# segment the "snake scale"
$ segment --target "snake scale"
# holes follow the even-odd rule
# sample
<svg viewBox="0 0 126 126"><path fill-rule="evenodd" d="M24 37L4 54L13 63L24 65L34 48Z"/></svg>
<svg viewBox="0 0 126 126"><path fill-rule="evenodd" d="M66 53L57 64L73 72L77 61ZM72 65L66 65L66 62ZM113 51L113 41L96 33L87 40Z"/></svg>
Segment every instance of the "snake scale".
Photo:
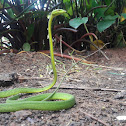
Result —
<svg viewBox="0 0 126 126"><path fill-rule="evenodd" d="M62 93L56 92L52 94L53 93L46 93L37 95L22 99L18 99L20 98L20 93L36 93L45 91L53 87L55 84L57 80L57 72L55 66L54 54L53 50L52 35L51 29L53 18L64 13L66 13L66 11L62 9L55 9L57 10L53 10L49 19L48 28L49 39L50 49L51 60L54 76L53 82L47 86L43 88L30 88L26 87L16 88L9 90L4 91L0 91L0 98L1 98L9 97L8 100L7 98L6 103L0 103L0 112L12 112L26 109L39 110L43 110L54 111L71 108L75 103L75 98L73 95L66 93Z"/></svg>

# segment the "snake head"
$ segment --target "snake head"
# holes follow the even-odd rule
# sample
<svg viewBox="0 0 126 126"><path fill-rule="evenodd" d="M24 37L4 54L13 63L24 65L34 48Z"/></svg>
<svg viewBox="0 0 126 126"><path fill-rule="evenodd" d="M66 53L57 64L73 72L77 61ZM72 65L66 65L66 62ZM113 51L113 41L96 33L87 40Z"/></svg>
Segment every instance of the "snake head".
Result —
<svg viewBox="0 0 126 126"><path fill-rule="evenodd" d="M64 13L66 13L66 11L62 9L56 9L52 11L52 16L54 17L60 15Z"/></svg>

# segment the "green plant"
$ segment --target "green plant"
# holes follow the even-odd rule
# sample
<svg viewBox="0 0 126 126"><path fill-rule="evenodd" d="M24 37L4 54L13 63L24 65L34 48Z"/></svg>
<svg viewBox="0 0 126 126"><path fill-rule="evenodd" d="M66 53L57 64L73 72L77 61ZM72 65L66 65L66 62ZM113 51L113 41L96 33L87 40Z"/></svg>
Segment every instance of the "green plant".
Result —
<svg viewBox="0 0 126 126"><path fill-rule="evenodd" d="M115 0L96 0L98 1L92 0L76 0L74 1L70 0L68 3L68 0L63 0L64 5L65 5L68 12L69 18L71 19L69 23L70 25L71 26L75 28L81 29L80 33L81 32L82 34L82 28L81 24L86 23L85 28L85 29L88 33L87 28L89 29L89 32L94 32L99 34L97 35L102 34L111 33L111 36L110 41L114 40L113 40L115 35L117 36L121 34L122 34L122 41L120 44L116 44L119 42L111 42L111 46L115 46L122 47L126 45L124 41L125 41L124 32L120 30L120 27L124 27L125 23L126 11L125 10L126 5L126 1L124 0L119 0L121 1ZM86 19L83 21L84 18L88 17L88 21L86 22ZM88 28L88 26L92 27L93 31ZM102 39L105 41L106 41L105 39L101 38ZM122 17L124 19L121 21ZM119 38L118 36L117 39ZM118 32L120 31L120 33ZM107 32L108 31L110 32ZM91 38L90 39L91 41Z"/></svg>
<svg viewBox="0 0 126 126"><path fill-rule="evenodd" d="M31 50L36 50L48 49L49 47L49 46L47 38L48 33L47 28L48 19L47 18L47 14L51 11L57 7L61 4L60 0L58 1L58 5L55 0L51 1L43 0L35 0L34 2L27 0L24 1L20 0L15 0L11 1L7 0L1 0L0 6L0 10L2 13L0 14L1 20L2 21L0 25L1 25L0 30L0 38L4 37L3 36L7 38L11 44L11 48L14 48L20 50L29 45L27 44L29 43ZM34 42L36 42L35 44L31 44ZM47 5L46 7L44 6Z"/></svg>

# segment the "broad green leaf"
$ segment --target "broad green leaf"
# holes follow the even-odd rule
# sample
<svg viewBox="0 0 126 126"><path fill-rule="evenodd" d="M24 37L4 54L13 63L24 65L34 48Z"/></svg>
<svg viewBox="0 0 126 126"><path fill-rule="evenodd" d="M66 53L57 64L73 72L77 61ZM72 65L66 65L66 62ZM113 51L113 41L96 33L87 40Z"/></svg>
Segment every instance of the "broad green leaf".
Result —
<svg viewBox="0 0 126 126"><path fill-rule="evenodd" d="M89 0L89 3L93 6L91 7L95 7L99 5L98 4L96 0Z"/></svg>
<svg viewBox="0 0 126 126"><path fill-rule="evenodd" d="M126 13L122 13L121 16L123 16L126 20Z"/></svg>
<svg viewBox="0 0 126 126"><path fill-rule="evenodd" d="M23 50L26 51L30 51L31 49L31 48L30 44L26 42L26 43L23 44Z"/></svg>
<svg viewBox="0 0 126 126"><path fill-rule="evenodd" d="M68 0L63 0L63 2L65 6L67 13L69 13L69 15L73 15L73 10L75 10L75 2L72 3L72 5L71 7L71 2ZM68 17L68 15L65 15L65 17ZM72 8L73 8L73 9L72 10Z"/></svg>
<svg viewBox="0 0 126 126"><path fill-rule="evenodd" d="M97 27L99 31L100 32L101 32L108 28L113 24L115 23L117 17L118 19L119 15L114 15L116 16L107 15L109 16L105 16L104 20L100 21L97 25Z"/></svg>
<svg viewBox="0 0 126 126"><path fill-rule="evenodd" d="M97 2L94 0L85 0L87 10L88 9L89 10L93 8L94 7L98 6Z"/></svg>
<svg viewBox="0 0 126 126"><path fill-rule="evenodd" d="M69 23L70 26L76 29L82 24L86 24L88 20L88 17L85 17L81 18L75 18L70 20Z"/></svg>
<svg viewBox="0 0 126 126"><path fill-rule="evenodd" d="M15 18L14 14L12 10L13 9L8 9L7 11L11 18Z"/></svg>
<svg viewBox="0 0 126 126"><path fill-rule="evenodd" d="M115 41L113 42L114 46L119 48L126 47L126 44L124 38L124 33L122 31L118 31L118 32L115 37Z"/></svg>
<svg viewBox="0 0 126 126"><path fill-rule="evenodd" d="M94 10L94 14L96 14L97 21L98 20L100 19L98 18L104 17L104 13L106 9L107 8L98 8Z"/></svg>
<svg viewBox="0 0 126 126"><path fill-rule="evenodd" d="M71 5L67 11L67 13L70 13L68 14L73 15L73 11ZM75 8L75 3L74 6Z"/></svg>
<svg viewBox="0 0 126 126"><path fill-rule="evenodd" d="M27 29L27 37L26 35L27 39L27 42L30 40L33 34L34 30L34 24L30 24Z"/></svg>
<svg viewBox="0 0 126 126"><path fill-rule="evenodd" d="M115 15L115 11L113 10L116 10L112 7L111 7L104 13L106 17L108 15L114 16Z"/></svg>
<svg viewBox="0 0 126 126"><path fill-rule="evenodd" d="M107 6L108 5L111 3L111 0L104 0Z"/></svg>
<svg viewBox="0 0 126 126"><path fill-rule="evenodd" d="M0 9L4 8L3 7L3 5L0 1Z"/></svg>
<svg viewBox="0 0 126 126"><path fill-rule="evenodd" d="M20 3L23 4L23 0L20 0Z"/></svg>
<svg viewBox="0 0 126 126"><path fill-rule="evenodd" d="M97 29L98 27L99 32L101 32L108 28L113 24L115 23L115 20L102 20L104 21L100 21L97 25Z"/></svg>
<svg viewBox="0 0 126 126"><path fill-rule="evenodd" d="M109 20L114 20L120 16L118 15L114 15L116 16L107 15L109 16L105 16L104 20L108 21Z"/></svg>
<svg viewBox="0 0 126 126"><path fill-rule="evenodd" d="M69 0L63 0L63 3L70 2Z"/></svg>
<svg viewBox="0 0 126 126"><path fill-rule="evenodd" d="M3 7L4 0L0 0L0 2L2 5Z"/></svg>
<svg viewBox="0 0 126 126"><path fill-rule="evenodd" d="M121 32L117 34L116 39L117 37L116 42L116 47L124 47L123 37L123 33Z"/></svg>

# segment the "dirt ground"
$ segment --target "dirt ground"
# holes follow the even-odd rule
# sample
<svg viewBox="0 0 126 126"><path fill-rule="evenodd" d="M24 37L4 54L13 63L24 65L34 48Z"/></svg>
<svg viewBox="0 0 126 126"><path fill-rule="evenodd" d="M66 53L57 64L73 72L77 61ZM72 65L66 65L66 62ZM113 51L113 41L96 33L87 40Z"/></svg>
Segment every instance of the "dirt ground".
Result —
<svg viewBox="0 0 126 126"><path fill-rule="evenodd" d="M80 63L76 65L69 71L58 92L70 93L75 96L76 100L76 104L71 108L67 110L55 111L57 112L51 111L27 110L23 110L15 112L0 113L0 126L126 126L126 120L120 120L116 117L121 116L126 116L126 47L121 49L108 49L104 50L105 54L108 56L109 60L108 60L102 55L98 53L93 55L86 60L90 61L94 61L97 65L88 65ZM46 56L42 54L34 52L27 52L29 53L13 54L0 55L0 73L4 74L11 73L16 73L21 76L27 78L27 80L18 82L8 86L2 85L0 88L0 90L5 90L12 89L18 87L43 87L51 83L53 79L53 72L52 72L50 59ZM75 61L59 57L54 57L59 61L56 61L56 65L58 74L58 80L55 86L56 87L70 66L74 64ZM51 89L45 92L53 92L55 89ZM1 102L5 101L5 98L1 98L0 101ZM42 79L35 78L40 76Z"/></svg>

